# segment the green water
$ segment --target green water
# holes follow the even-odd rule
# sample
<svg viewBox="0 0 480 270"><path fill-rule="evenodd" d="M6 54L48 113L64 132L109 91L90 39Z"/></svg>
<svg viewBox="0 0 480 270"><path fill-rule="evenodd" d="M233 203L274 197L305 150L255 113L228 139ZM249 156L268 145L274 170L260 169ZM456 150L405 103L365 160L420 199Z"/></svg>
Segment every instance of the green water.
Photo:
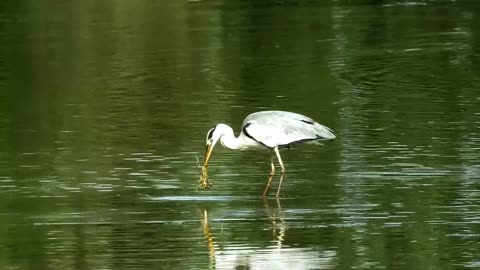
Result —
<svg viewBox="0 0 480 270"><path fill-rule="evenodd" d="M473 1L71 1L26 1L0 3L0 269L421 269L474 269L480 267L480 95L480 5ZM260 197L270 172L269 153L233 152L215 147L209 173L214 186L210 191L196 191L206 132L218 122L230 124L238 133L244 116L264 109L287 110L302 113L335 130L338 138L321 146L307 146L282 152L287 171L280 199Z"/></svg>

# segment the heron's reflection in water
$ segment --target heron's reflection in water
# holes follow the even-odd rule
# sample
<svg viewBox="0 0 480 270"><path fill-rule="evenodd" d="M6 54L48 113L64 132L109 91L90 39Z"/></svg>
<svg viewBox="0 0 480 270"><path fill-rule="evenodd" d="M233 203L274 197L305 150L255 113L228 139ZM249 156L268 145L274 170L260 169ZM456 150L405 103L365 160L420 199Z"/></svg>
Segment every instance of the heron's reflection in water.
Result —
<svg viewBox="0 0 480 270"><path fill-rule="evenodd" d="M273 242L277 245L275 245L278 249L282 248L283 243L285 239L286 229L287 224L285 223L284 214L281 207L280 201L277 197L275 200L278 208L271 208L269 204L267 199L264 199L264 203L265 209L272 226L272 232Z"/></svg>
<svg viewBox="0 0 480 270"><path fill-rule="evenodd" d="M210 225L208 219L208 212L205 208L202 212L203 216L203 232L205 239L206 239L209 252L209 265L211 269L215 269L215 254L216 246L215 241L213 237Z"/></svg>
<svg viewBox="0 0 480 270"><path fill-rule="evenodd" d="M281 207L279 199L275 200L276 207L271 207L268 200L264 198L264 208L271 226L272 234L272 239L265 239L264 245L260 246L258 244L259 239L254 239L257 244L249 243L241 244L223 243L217 244L219 238L214 235L219 234L220 236L224 232L212 229L212 223L214 219L208 215L208 210L203 209L202 214L203 232L207 245L209 253L209 263L210 269L329 269L335 267L336 251L318 247L293 247L284 244L287 234L288 228L284 212Z"/></svg>

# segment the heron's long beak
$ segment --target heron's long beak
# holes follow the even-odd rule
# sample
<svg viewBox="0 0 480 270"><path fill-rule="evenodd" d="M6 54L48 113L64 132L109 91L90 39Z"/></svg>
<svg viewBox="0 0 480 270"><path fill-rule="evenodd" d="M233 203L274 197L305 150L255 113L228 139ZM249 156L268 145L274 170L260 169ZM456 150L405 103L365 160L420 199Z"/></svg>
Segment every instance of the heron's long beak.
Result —
<svg viewBox="0 0 480 270"><path fill-rule="evenodd" d="M205 155L205 159L203 167L206 168L208 167L208 162L210 158L212 151L214 147L217 142L216 140L212 141L209 141L206 146Z"/></svg>

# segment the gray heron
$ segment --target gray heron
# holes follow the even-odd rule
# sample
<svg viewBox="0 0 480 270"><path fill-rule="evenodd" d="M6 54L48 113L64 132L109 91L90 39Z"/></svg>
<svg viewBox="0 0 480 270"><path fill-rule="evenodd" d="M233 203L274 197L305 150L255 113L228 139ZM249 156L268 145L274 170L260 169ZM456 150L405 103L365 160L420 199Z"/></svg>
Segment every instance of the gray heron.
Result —
<svg viewBox="0 0 480 270"><path fill-rule="evenodd" d="M261 149L270 150L271 154L271 172L266 186L261 196L266 196L270 187L275 171L274 157L276 157L281 168L281 175L276 197L279 196L284 174L285 174L285 167L280 154L279 149L284 148L290 148L292 145L304 143L313 143L322 140L331 140L336 138L334 132L329 128L316 122L310 118L300 114L284 111L261 111L248 115L245 119L243 123L240 135L235 138L233 130L230 126L220 123L208 131L206 139L205 161L201 171L200 186L206 189L211 187L207 177L208 163L213 149L218 141L226 148L232 150Z"/></svg>

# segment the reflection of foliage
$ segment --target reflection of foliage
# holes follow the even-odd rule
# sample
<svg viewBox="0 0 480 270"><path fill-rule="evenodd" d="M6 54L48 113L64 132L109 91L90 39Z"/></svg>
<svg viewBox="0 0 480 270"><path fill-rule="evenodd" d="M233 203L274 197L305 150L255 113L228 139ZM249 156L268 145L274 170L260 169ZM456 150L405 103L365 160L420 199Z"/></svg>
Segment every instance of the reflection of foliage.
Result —
<svg viewBox="0 0 480 270"><path fill-rule="evenodd" d="M329 181L305 171L306 178L323 180L301 184L303 188L295 189L291 175L289 196L306 198L289 209L325 209L334 213L318 216L306 214L287 228L279 207L266 217L253 215L256 219L226 223L218 243L231 243L245 238L256 248L263 248L268 241L337 250L338 264L344 268L387 267L399 262L408 267L454 268L467 263L479 252L476 230L478 157L479 11L475 5L448 1L401 1L364 1L356 6L350 1L212 1L66 1L49 6L40 1L5 1L0 12L0 121L1 245L0 268L91 268L155 268L154 259L170 256L164 267L187 266L184 250L204 250L204 246L185 236L199 235L196 224L182 224L193 215L187 209L193 208L176 202L160 207L140 200L146 194L185 194L186 190L194 190L197 177L194 155L203 150L205 130L219 120L239 126L243 118L252 111L269 108L286 109L307 114L339 131L338 149L334 146L323 154L307 156L313 166L319 157L331 160L324 169ZM264 157L251 154L248 165L236 164L233 154L221 169L248 172L252 180L233 175L231 182L239 189L218 190L230 194L257 194L264 184L250 185L256 178L255 164L264 166ZM233 202L216 208L237 213L258 208L245 202ZM305 160L304 153L291 152L291 160ZM212 244L214 229L206 232ZM324 202L318 194L332 196ZM167 223L180 220L181 225Z"/></svg>
<svg viewBox="0 0 480 270"><path fill-rule="evenodd" d="M388 233L372 240L371 234L375 221L368 221L365 227L357 230L349 238L362 239L353 248L355 253L367 259L364 264L381 261L388 265L387 258L404 250L428 249L414 265L443 266L437 256L441 246L453 240L443 236L449 233L447 227L443 226L439 239L428 238L435 226L431 221L441 219L441 214L431 205L451 205L453 198L461 195L462 183L453 180L463 173L463 168L472 166L472 156L467 149L472 142L467 139L474 129L470 114L461 111L471 111L477 90L474 82L478 81L478 75L472 72L472 29L466 21L458 20L458 13L471 13L456 6L428 2L428 6L416 7L397 5L401 1L389 1L388 5L367 5L346 14L342 7L335 7L335 49L329 64L340 84L341 94L340 114L342 119L341 179L345 195L342 202L347 205L381 205L384 210L390 213L412 210L416 215L415 226L402 225L398 228L387 229ZM366 241L374 241L375 245L391 248L393 254L380 254ZM352 217L350 212L344 214L345 222L362 221L362 217ZM394 238L400 232L407 241ZM471 227L465 223L462 230L471 231ZM432 185L436 188L425 189L422 185ZM364 251L364 246L371 247Z"/></svg>

